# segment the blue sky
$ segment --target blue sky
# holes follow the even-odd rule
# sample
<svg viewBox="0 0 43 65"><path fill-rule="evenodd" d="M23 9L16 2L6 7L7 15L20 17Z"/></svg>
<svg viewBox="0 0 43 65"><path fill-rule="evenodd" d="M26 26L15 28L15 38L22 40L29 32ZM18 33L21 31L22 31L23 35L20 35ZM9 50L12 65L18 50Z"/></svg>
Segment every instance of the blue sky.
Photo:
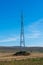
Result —
<svg viewBox="0 0 43 65"><path fill-rule="evenodd" d="M18 45L19 47L20 43L20 28L21 14L21 10L23 10L24 20L24 27L25 41L25 45L28 46L43 46L43 0L0 0L0 46L17 46Z"/></svg>

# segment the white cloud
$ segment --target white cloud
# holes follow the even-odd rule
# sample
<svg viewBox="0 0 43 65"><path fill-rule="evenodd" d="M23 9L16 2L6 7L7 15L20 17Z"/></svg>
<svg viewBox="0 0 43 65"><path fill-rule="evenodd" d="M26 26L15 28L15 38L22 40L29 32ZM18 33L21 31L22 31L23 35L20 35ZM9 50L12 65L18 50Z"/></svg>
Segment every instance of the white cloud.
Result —
<svg viewBox="0 0 43 65"><path fill-rule="evenodd" d="M28 38L39 38L40 34L39 33L36 33L28 35Z"/></svg>
<svg viewBox="0 0 43 65"><path fill-rule="evenodd" d="M0 42L7 42L16 41L16 38L7 38L9 39L0 40Z"/></svg>
<svg viewBox="0 0 43 65"><path fill-rule="evenodd" d="M33 38L31 39L36 38L40 38L43 34L43 19L39 19L41 20L38 20L34 22L30 25L29 25L27 29L28 31L27 37L29 38Z"/></svg>
<svg viewBox="0 0 43 65"><path fill-rule="evenodd" d="M28 26L30 30L35 30L33 31L40 29L38 28L43 27L43 19L40 19L34 22L29 26Z"/></svg>

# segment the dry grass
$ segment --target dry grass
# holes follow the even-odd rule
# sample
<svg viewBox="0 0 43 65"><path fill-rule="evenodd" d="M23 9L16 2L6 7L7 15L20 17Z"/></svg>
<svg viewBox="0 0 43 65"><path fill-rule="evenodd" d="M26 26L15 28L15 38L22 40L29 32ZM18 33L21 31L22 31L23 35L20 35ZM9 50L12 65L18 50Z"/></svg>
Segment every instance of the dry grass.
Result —
<svg viewBox="0 0 43 65"><path fill-rule="evenodd" d="M43 57L43 53L32 53L28 56L13 56L14 53L0 53L0 61L8 61L15 60L19 60L31 58L42 58Z"/></svg>
<svg viewBox="0 0 43 65"><path fill-rule="evenodd" d="M0 65L43 65L43 58L31 58L27 59L17 60L5 61L0 61Z"/></svg>
<svg viewBox="0 0 43 65"><path fill-rule="evenodd" d="M42 56L43 58L43 53L31 53L31 55L27 56L13 56L14 53L0 53L0 65L43 65L43 60Z"/></svg>

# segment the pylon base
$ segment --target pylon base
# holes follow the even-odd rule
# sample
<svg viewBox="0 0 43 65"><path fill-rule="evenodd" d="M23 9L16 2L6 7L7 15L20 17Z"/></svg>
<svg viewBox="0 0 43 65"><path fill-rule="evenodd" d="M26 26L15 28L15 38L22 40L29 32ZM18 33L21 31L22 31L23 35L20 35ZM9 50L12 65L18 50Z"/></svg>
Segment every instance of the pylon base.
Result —
<svg viewBox="0 0 43 65"><path fill-rule="evenodd" d="M30 52L22 51L18 51L20 52L17 52L13 55L16 56L25 56L30 55Z"/></svg>

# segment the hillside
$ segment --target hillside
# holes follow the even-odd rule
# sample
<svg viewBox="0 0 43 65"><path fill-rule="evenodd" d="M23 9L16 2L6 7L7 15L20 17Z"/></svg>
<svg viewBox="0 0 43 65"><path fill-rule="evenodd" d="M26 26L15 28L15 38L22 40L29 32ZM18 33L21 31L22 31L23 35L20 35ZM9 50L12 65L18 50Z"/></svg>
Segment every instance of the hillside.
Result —
<svg viewBox="0 0 43 65"><path fill-rule="evenodd" d="M26 48L22 47L21 48L18 46L13 46L11 47L0 47L0 52L4 52L2 53L7 52L14 52L22 50L25 50L31 52L43 52L43 47L24 47Z"/></svg>

